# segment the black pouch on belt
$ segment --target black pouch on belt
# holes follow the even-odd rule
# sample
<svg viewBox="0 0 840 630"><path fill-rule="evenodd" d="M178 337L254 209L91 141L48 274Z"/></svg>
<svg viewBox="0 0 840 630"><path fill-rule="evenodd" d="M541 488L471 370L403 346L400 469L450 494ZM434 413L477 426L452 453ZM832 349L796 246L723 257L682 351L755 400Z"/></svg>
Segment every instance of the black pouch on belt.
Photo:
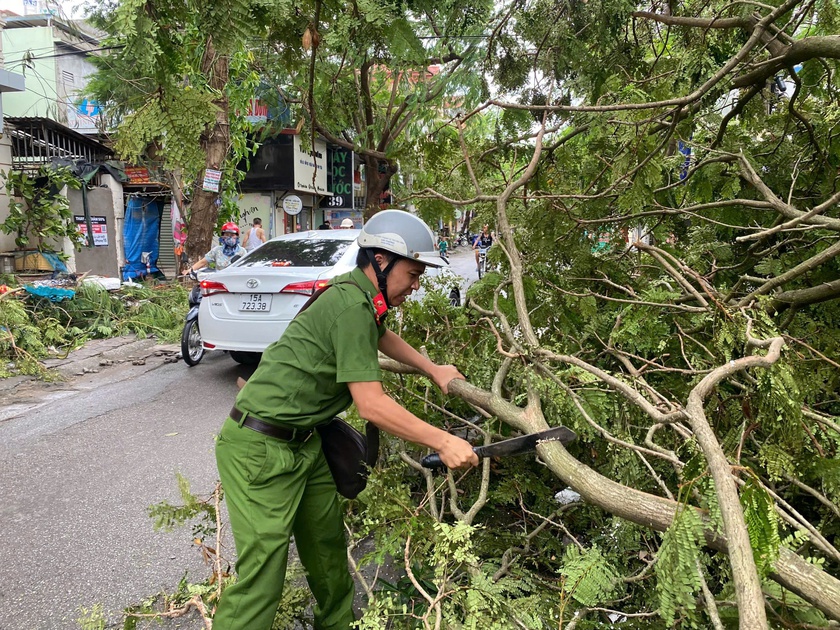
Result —
<svg viewBox="0 0 840 630"><path fill-rule="evenodd" d="M354 499L366 487L369 469L374 466L378 457L379 445L379 430L371 423L366 424L366 434L363 434L339 418L333 418L330 422L317 426L322 442L322 449L339 493L349 499Z"/></svg>

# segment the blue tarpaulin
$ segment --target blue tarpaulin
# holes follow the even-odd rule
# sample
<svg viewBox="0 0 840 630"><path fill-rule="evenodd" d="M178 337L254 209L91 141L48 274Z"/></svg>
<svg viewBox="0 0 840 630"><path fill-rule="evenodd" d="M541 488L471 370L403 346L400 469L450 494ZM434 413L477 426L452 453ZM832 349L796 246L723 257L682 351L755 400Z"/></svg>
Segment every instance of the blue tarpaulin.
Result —
<svg viewBox="0 0 840 630"><path fill-rule="evenodd" d="M56 287L44 286L25 285L24 288L27 293L40 297L46 298L53 302L57 302L74 297L75 293L74 289L69 289Z"/></svg>
<svg viewBox="0 0 840 630"><path fill-rule="evenodd" d="M68 271L67 267L58 255L58 254L51 252L41 252L41 254L47 261L51 266L55 272L60 273L67 273Z"/></svg>
<svg viewBox="0 0 840 630"><path fill-rule="evenodd" d="M123 280L129 280L135 278L141 278L149 274L161 274L156 265L159 254L159 238L161 215L161 204L151 197L131 196L128 201L126 209L123 234L124 240L126 263L123 269Z"/></svg>

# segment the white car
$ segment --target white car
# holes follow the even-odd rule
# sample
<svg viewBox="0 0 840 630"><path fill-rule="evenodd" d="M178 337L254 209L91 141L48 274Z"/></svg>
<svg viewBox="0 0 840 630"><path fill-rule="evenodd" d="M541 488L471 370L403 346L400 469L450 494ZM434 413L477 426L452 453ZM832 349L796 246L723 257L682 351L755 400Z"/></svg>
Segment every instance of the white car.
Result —
<svg viewBox="0 0 840 630"><path fill-rule="evenodd" d="M226 350L239 363L254 364L258 362L262 352L282 335L290 322L313 293L327 284L332 277L351 271L356 265L356 257L359 250L356 240L361 230L344 229L309 231L284 235L268 241L225 269L206 276L200 283L202 297L199 309L198 322L203 347L208 350Z"/></svg>

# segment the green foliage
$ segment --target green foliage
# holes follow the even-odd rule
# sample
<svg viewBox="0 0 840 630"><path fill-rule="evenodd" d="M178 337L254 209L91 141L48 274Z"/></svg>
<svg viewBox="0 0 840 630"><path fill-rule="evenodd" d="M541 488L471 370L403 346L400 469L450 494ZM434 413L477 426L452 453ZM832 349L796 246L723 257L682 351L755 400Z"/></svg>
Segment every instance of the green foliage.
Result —
<svg viewBox="0 0 840 630"><path fill-rule="evenodd" d="M305 571L299 560L293 560L288 566L284 583L284 587L280 602L271 630L294 630L301 627L301 620L310 621L308 611L313 604L312 597L305 579Z"/></svg>
<svg viewBox="0 0 840 630"><path fill-rule="evenodd" d="M778 557L781 543L777 516L774 502L767 492L750 476L742 489L740 496L755 561L759 574L764 577L771 571L774 563Z"/></svg>
<svg viewBox="0 0 840 630"><path fill-rule="evenodd" d="M191 492L189 481L181 473L176 473L177 482L182 504L174 505L165 500L148 508L148 514L154 521L154 529L169 532L188 523L192 523L193 538L204 539L215 535L217 527L217 516L214 502L210 499L201 498Z"/></svg>
<svg viewBox="0 0 840 630"><path fill-rule="evenodd" d="M78 623L80 630L105 630L107 621L101 604L97 603L89 609L85 607L81 607L79 611L80 617L75 621Z"/></svg>
<svg viewBox="0 0 840 630"><path fill-rule="evenodd" d="M594 606L601 605L615 593L617 586L620 581L617 571L604 557L601 551L597 546L593 546L588 549L580 549L574 545L569 545L566 550L562 568L560 572L564 579L563 585L564 591L584 606Z"/></svg>
<svg viewBox="0 0 840 630"><path fill-rule="evenodd" d="M52 168L43 166L35 177L24 171L0 172L3 179L3 185L11 199L8 216L0 226L0 230L6 234L15 235L15 242L18 248L23 249L32 246L40 251L49 251L51 247L61 249L61 239L68 238L79 248L83 242L73 219L68 198L60 193L64 187L79 188L82 183L65 168Z"/></svg>
<svg viewBox="0 0 840 630"><path fill-rule="evenodd" d="M659 601L659 612L666 624L672 624L678 612L693 611L695 607L695 597L700 588L700 578L697 567L699 556L699 547L702 541L703 524L695 510L686 506L681 506L672 524L662 536L662 543L657 554L655 569L657 580L656 589Z"/></svg>
<svg viewBox="0 0 840 630"><path fill-rule="evenodd" d="M214 96L186 86L183 90L172 92L156 100L148 100L143 107L125 117L117 138L116 149L123 158L131 162L139 163L144 159L148 146L166 138L163 166L169 170L182 168L194 174L204 167L206 159L205 151L201 145L201 139L207 126L214 122L217 106L213 104Z"/></svg>
<svg viewBox="0 0 840 630"><path fill-rule="evenodd" d="M0 377L7 377L17 373L35 375L40 374L44 371L36 359L47 355L47 349L43 341L53 334L52 320L48 322L45 331L30 320L30 313L20 301L6 298L0 301L0 361Z"/></svg>
<svg viewBox="0 0 840 630"><path fill-rule="evenodd" d="M116 293L105 291L93 284L81 284L72 299L57 303L33 296L22 299L0 299L0 377L18 373L49 377L38 359L69 352L91 338L106 338L124 335L154 335L162 342L176 342L180 337L187 308L187 292L179 285L123 287Z"/></svg>

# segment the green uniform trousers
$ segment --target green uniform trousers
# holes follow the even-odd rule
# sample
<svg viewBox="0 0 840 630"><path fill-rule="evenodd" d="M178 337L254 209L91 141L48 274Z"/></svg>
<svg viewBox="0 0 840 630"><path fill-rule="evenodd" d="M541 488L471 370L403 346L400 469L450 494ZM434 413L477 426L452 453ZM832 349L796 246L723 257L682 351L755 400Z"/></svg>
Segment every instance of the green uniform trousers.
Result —
<svg viewBox="0 0 840 630"><path fill-rule="evenodd" d="M223 592L213 623L214 630L270 630L281 598L286 571L290 539L294 533L297 552L306 571L308 583L317 603L314 612L316 630L347 630L354 621L353 609L354 585L348 569L343 521L335 485L322 452L320 438L316 431L306 442L286 442L256 432L228 418L224 424L216 445L216 457L238 558L236 565L238 581Z"/></svg>

